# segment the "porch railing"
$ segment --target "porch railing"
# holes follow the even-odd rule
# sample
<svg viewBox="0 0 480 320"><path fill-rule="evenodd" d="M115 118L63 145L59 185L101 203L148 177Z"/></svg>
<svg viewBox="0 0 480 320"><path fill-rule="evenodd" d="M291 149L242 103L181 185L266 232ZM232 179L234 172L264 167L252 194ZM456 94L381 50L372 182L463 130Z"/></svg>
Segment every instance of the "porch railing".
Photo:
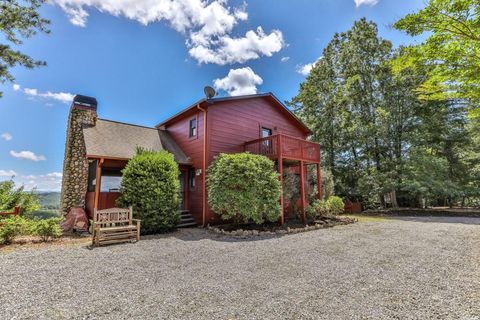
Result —
<svg viewBox="0 0 480 320"><path fill-rule="evenodd" d="M245 143L245 151L256 154L260 154L268 157L272 159L277 159L280 157L285 159L300 160L311 162L320 162L320 145L316 143L292 136L281 134L277 134L271 136L249 141Z"/></svg>

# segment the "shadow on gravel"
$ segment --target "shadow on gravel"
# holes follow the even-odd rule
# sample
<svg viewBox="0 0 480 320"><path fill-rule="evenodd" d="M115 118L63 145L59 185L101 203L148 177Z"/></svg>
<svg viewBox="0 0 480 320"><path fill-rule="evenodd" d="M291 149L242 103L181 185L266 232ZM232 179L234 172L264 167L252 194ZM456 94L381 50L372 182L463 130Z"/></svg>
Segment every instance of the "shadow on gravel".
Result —
<svg viewBox="0 0 480 320"><path fill-rule="evenodd" d="M385 219L396 220L427 223L444 223L459 224L476 225L480 225L480 217L460 217L454 216L456 217L436 216L389 216Z"/></svg>

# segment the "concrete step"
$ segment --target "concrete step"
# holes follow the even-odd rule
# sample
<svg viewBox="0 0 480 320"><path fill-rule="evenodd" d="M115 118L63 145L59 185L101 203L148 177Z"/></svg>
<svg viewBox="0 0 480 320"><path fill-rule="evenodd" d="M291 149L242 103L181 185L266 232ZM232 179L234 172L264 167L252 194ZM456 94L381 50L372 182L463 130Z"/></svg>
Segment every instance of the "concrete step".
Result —
<svg viewBox="0 0 480 320"><path fill-rule="evenodd" d="M197 226L197 222L196 224L195 220L188 210L181 210L180 215L180 221L178 225L177 226L178 228L195 227Z"/></svg>

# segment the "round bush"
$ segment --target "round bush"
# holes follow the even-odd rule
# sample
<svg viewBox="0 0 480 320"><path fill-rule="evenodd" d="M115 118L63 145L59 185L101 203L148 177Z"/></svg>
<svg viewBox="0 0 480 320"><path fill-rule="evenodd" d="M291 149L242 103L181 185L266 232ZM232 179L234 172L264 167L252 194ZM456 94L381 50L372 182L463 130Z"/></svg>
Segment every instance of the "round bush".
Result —
<svg viewBox="0 0 480 320"><path fill-rule="evenodd" d="M316 200L307 207L306 212L308 218L313 219L324 216L332 215L336 215L340 214L344 212L344 204L341 198L337 196L331 196L326 199L320 200Z"/></svg>
<svg viewBox="0 0 480 320"><path fill-rule="evenodd" d="M344 205L343 201L340 197L336 196L330 196L327 200L327 207L328 209L330 214L336 215L340 214L344 212Z"/></svg>
<svg viewBox="0 0 480 320"><path fill-rule="evenodd" d="M323 216L328 215L329 211L328 212L327 201L325 200L321 200L317 199L311 203L307 208L306 210L306 214L309 219L314 219Z"/></svg>
<svg viewBox="0 0 480 320"><path fill-rule="evenodd" d="M180 195L179 169L173 155L166 151L155 152L139 150L135 156L129 161L126 167L123 171L123 175L121 187L121 195L117 202L118 206L125 207L132 206L134 218L142 220L141 227L142 234L149 234L168 231L176 227L179 221Z"/></svg>
<svg viewBox="0 0 480 320"><path fill-rule="evenodd" d="M218 157L208 169L208 198L209 204L213 211L225 220L233 220L234 223L249 222L253 222L260 224L266 221L274 222L280 217L280 206L279 202L281 191L278 173L275 170L273 161L263 156L246 153L239 153L237 154L220 154Z"/></svg>

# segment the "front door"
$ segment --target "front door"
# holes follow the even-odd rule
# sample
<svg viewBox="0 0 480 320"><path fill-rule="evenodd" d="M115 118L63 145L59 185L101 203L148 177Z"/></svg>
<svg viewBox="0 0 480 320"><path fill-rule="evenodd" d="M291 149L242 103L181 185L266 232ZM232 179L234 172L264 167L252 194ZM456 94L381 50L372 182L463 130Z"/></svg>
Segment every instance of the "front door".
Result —
<svg viewBox="0 0 480 320"><path fill-rule="evenodd" d="M267 139L262 142L262 153L268 155L272 154L273 152L273 150L272 145L273 147L272 141L271 139ZM272 129L264 127L262 127L261 130L261 138L267 138L271 136L272 136Z"/></svg>
<svg viewBox="0 0 480 320"><path fill-rule="evenodd" d="M181 172L179 177L180 183L180 199L181 203L180 207L182 210L186 210L186 198L185 200L186 194L186 181L187 175L185 170L181 170L180 172Z"/></svg>

